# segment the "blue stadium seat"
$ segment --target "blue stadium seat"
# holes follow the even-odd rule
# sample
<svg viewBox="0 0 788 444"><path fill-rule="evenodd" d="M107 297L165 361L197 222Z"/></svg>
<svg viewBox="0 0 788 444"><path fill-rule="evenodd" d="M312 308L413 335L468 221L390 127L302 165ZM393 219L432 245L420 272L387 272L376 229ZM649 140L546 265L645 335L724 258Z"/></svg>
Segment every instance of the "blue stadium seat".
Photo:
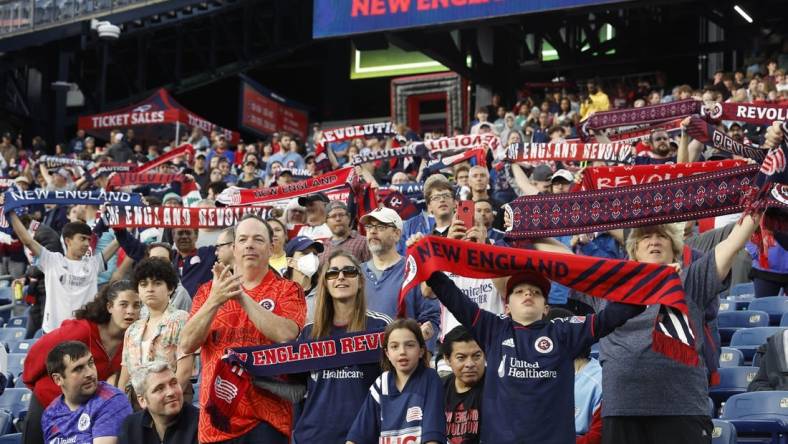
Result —
<svg viewBox="0 0 788 444"><path fill-rule="evenodd" d="M710 415L710 417L714 418L716 416L715 411L715 404L713 400L709 397L708 399L707 397L709 407Z"/></svg>
<svg viewBox="0 0 788 444"><path fill-rule="evenodd" d="M8 365L9 383L8 387L24 387L22 382L20 376L23 370L23 363L27 353L8 353ZM19 380L17 383L17 378Z"/></svg>
<svg viewBox="0 0 788 444"><path fill-rule="evenodd" d="M777 327L755 327L751 328L741 329L735 332L731 338L730 347L738 349L744 354L745 362L750 362L755 352L760 345L764 344L769 337L781 331L785 328Z"/></svg>
<svg viewBox="0 0 788 444"><path fill-rule="evenodd" d="M25 339L26 328L7 327L5 328L0 328L0 342L7 344L20 341Z"/></svg>
<svg viewBox="0 0 788 444"><path fill-rule="evenodd" d="M735 300L731 299L732 300L725 299L720 301L719 312L720 313L737 311Z"/></svg>
<svg viewBox="0 0 788 444"><path fill-rule="evenodd" d="M729 398L734 395L746 392L749 384L754 378L758 371L757 367L742 366L738 367L726 367L718 369L720 380L719 384L709 388L709 396L715 402L715 406L719 407L724 402Z"/></svg>
<svg viewBox="0 0 788 444"><path fill-rule="evenodd" d="M191 385L193 385L194 394L193 398L192 403L194 406L199 407L199 396L200 384L196 383Z"/></svg>
<svg viewBox="0 0 788 444"><path fill-rule="evenodd" d="M19 420L24 419L28 409L32 394L31 390L24 388L7 388L0 398L0 409L10 412L15 419Z"/></svg>
<svg viewBox="0 0 788 444"><path fill-rule="evenodd" d="M6 327L15 327L26 328L28 319L27 316L12 316L8 321L6 325Z"/></svg>
<svg viewBox="0 0 788 444"><path fill-rule="evenodd" d="M740 283L730 288L729 294L730 296L749 295L754 295L754 284L751 282L747 282L745 283Z"/></svg>
<svg viewBox="0 0 788 444"><path fill-rule="evenodd" d="M749 392L736 395L728 399L724 406L721 418L730 422L735 426L739 442L779 442L780 436L788 433L788 391L760 391L758 392Z"/></svg>
<svg viewBox="0 0 788 444"><path fill-rule="evenodd" d="M744 363L744 357L741 351L737 349L728 347L722 347L720 351L720 358L719 363L720 367L733 367L742 366Z"/></svg>
<svg viewBox="0 0 788 444"><path fill-rule="evenodd" d="M736 331L742 328L761 327L769 326L769 314L763 311L749 310L733 311L719 313L718 318L718 326L721 339L722 345L727 345L730 341L732 335Z"/></svg>
<svg viewBox="0 0 788 444"><path fill-rule="evenodd" d="M592 345L590 350L590 356L595 359L599 359L600 348L598 342Z"/></svg>
<svg viewBox="0 0 788 444"><path fill-rule="evenodd" d="M20 433L11 433L13 434L9 434L1 436L0 437L0 444L21 444L22 440L22 434Z"/></svg>
<svg viewBox="0 0 788 444"><path fill-rule="evenodd" d="M36 339L37 339L43 336L44 334L43 330L41 329L39 329L35 332L34 337Z"/></svg>
<svg viewBox="0 0 788 444"><path fill-rule="evenodd" d="M759 310L767 312L770 316L770 325L778 326L784 313L788 313L788 297L784 296L772 296L770 297L766 297L754 299L750 304L748 309L753 310Z"/></svg>
<svg viewBox="0 0 788 444"><path fill-rule="evenodd" d="M0 410L0 434L5 435L8 433L13 431L13 418L9 412L3 411Z"/></svg>
<svg viewBox="0 0 788 444"><path fill-rule="evenodd" d="M712 444L737 444L737 435L735 426L731 423L727 421L718 419L712 419L714 427L712 434Z"/></svg>
<svg viewBox="0 0 788 444"><path fill-rule="evenodd" d="M788 326L788 313L784 313L780 321L780 322L779 326L783 327Z"/></svg>
<svg viewBox="0 0 788 444"><path fill-rule="evenodd" d="M39 339L24 339L24 340L13 342L8 344L10 353L27 353L32 345Z"/></svg>

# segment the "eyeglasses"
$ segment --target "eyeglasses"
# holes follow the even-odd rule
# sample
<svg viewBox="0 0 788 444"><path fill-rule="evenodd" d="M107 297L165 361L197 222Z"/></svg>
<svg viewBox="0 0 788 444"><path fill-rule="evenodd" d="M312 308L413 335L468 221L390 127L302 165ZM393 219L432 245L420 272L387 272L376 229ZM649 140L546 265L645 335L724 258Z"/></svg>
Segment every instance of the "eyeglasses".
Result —
<svg viewBox="0 0 788 444"><path fill-rule="evenodd" d="M382 231L387 228L395 228L395 226L387 224L366 224L365 227L366 231Z"/></svg>
<svg viewBox="0 0 788 444"><path fill-rule="evenodd" d="M341 272L346 278L354 278L359 275L359 271L356 267L352 266L347 266L340 269L336 268L331 268L327 270L325 276L327 280L334 280L338 278Z"/></svg>
<svg viewBox="0 0 788 444"><path fill-rule="evenodd" d="M234 242L231 241L229 242L228 242L217 244L216 243L215 248L220 248L224 246L230 245Z"/></svg>
<svg viewBox="0 0 788 444"><path fill-rule="evenodd" d="M441 193L439 194L435 194L430 197L430 201L446 200L450 200L453 199L453 194L449 193Z"/></svg>

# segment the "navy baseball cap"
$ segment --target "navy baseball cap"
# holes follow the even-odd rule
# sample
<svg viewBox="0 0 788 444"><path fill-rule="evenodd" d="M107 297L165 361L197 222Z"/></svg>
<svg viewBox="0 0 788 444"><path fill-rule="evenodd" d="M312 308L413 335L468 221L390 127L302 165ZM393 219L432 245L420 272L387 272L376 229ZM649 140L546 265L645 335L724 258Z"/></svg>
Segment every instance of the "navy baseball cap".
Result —
<svg viewBox="0 0 788 444"><path fill-rule="evenodd" d="M513 290L520 284L529 284L535 286L541 290L546 302L551 288L551 283L543 274L532 271L525 271L511 276L508 280L506 286L506 294L505 299L507 302Z"/></svg>
<svg viewBox="0 0 788 444"><path fill-rule="evenodd" d="M310 247L314 247L318 254L324 252L324 247L322 243L316 241L306 236L297 236L286 243L285 247L286 257L292 257L295 252L305 250Z"/></svg>

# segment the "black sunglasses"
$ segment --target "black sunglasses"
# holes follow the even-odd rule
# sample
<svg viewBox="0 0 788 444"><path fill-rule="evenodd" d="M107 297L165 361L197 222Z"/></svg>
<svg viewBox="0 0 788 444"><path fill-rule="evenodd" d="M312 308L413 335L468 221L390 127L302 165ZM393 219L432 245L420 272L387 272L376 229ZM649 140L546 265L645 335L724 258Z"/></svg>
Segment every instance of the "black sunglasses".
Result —
<svg viewBox="0 0 788 444"><path fill-rule="evenodd" d="M346 278L353 278L359 276L359 271L356 267L352 266L347 266L340 269L335 268L331 268L327 270L325 276L327 280L334 280L338 278L341 272Z"/></svg>

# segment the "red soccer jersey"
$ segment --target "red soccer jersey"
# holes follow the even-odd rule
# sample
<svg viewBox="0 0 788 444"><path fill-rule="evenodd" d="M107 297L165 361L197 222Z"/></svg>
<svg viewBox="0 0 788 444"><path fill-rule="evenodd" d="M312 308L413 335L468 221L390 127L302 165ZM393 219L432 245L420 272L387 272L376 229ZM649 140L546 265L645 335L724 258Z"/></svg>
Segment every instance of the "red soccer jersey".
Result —
<svg viewBox="0 0 788 444"><path fill-rule="evenodd" d="M201 348L201 365L200 397L201 403L198 438L200 443L205 443L229 440L242 435L252 429L261 421L265 421L285 435L290 435L292 416L291 404L262 390L252 386L241 399L235 413L230 419L230 432L224 432L212 426L204 405L210 397L211 384L214 379L217 364L228 348L272 344L271 340L262 334L253 324L239 303L234 300L229 300L219 309L211 324L209 333ZM306 315L306 303L301 287L269 270L259 285L252 289L245 289L246 293L262 306L277 315L294 321L300 329L304 326ZM193 299L192 316L202 307L210 293L212 280L201 286Z"/></svg>

